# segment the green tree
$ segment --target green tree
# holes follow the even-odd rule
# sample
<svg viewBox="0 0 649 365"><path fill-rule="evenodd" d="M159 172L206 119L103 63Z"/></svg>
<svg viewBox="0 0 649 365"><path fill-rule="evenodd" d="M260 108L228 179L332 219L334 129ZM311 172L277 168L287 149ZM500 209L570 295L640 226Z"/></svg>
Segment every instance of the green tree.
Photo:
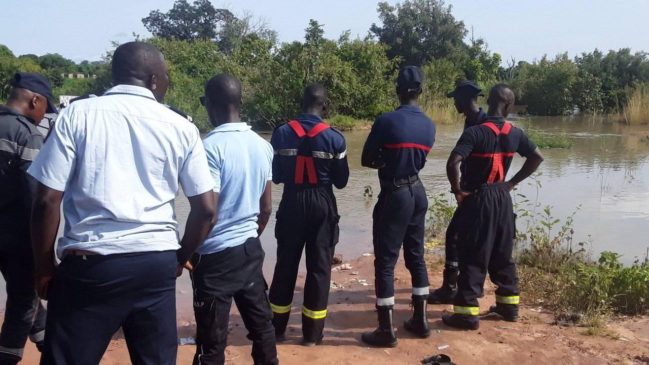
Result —
<svg viewBox="0 0 649 365"><path fill-rule="evenodd" d="M168 39L187 40L205 39L216 40L220 23L235 17L228 9L217 9L211 4L209 0L195 0L192 5L186 0L176 0L173 6L168 12L164 13L159 10L154 10L149 13L149 16L142 19L144 25L154 36Z"/></svg>
<svg viewBox="0 0 649 365"><path fill-rule="evenodd" d="M464 23L455 19L451 12L451 6L446 6L443 0L407 0L393 6L385 2L378 3L378 12L382 25L373 24L370 29L372 33L376 35L380 41L388 46L388 56L392 59L399 57L406 64L421 65L433 59L446 58L463 45L463 39L466 34Z"/></svg>

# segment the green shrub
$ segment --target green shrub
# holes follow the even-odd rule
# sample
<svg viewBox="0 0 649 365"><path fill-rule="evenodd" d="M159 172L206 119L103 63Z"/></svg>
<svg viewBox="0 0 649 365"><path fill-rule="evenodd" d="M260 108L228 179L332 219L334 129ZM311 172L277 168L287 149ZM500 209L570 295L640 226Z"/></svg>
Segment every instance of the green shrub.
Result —
<svg viewBox="0 0 649 365"><path fill-rule="evenodd" d="M333 127L339 130L344 131L350 131L369 124L369 121L357 119L349 116L343 115L336 115L327 119L327 122Z"/></svg>
<svg viewBox="0 0 649 365"><path fill-rule="evenodd" d="M538 147L543 149L552 148L570 148L572 145L572 141L564 134L553 134L545 133L534 130L528 129L526 132L528 136Z"/></svg>

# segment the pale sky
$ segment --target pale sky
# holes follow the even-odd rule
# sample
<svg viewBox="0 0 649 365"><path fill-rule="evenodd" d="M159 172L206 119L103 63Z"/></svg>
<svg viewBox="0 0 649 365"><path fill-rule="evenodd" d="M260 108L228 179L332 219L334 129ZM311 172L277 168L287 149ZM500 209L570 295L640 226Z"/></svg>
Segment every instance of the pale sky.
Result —
<svg viewBox="0 0 649 365"><path fill-rule="evenodd" d="M464 21L468 29L473 29L476 38L481 37L486 40L491 50L500 53L505 61L513 58L517 61L538 59L545 54L552 55L567 51L571 57L596 48L605 50L629 47L634 51L649 50L649 0L494 0L490 1L468 0L449 0L456 18ZM124 42L133 39L132 33L149 36L141 21L153 9L169 10L174 0L0 0L2 19L0 23L0 44L5 44L18 55L29 53L40 55L47 53L59 53L78 62L85 59L98 60L110 47L111 41ZM324 0L320 1L302 0L211 0L216 7L226 6L239 15L246 11L264 19L277 33L281 41L302 40L309 19L314 18L324 25L327 38L337 38L344 30L350 30L353 36L365 37L372 22L377 22L376 0Z"/></svg>

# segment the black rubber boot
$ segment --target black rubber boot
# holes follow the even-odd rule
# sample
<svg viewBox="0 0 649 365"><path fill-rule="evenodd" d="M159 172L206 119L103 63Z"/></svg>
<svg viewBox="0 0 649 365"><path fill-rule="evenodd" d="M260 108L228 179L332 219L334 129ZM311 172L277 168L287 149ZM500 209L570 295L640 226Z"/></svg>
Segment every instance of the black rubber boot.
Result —
<svg viewBox="0 0 649 365"><path fill-rule="evenodd" d="M272 323L275 329L276 342L282 342L286 341L285 333L288 322L290 316L290 312L286 313L273 313Z"/></svg>
<svg viewBox="0 0 649 365"><path fill-rule="evenodd" d="M443 323L448 326L460 329L469 330L477 330L479 327L479 320L477 316L464 315L460 314L453 314L451 315L443 315L442 318Z"/></svg>
<svg viewBox="0 0 649 365"><path fill-rule="evenodd" d="M495 313L503 317L504 320L510 322L518 322L519 313L518 315L519 310L518 305L497 303L495 306L491 306L488 313Z"/></svg>
<svg viewBox="0 0 649 365"><path fill-rule="evenodd" d="M426 305L427 297L426 295L418 296L412 295L413 314L412 318L404 323L404 328L411 333L421 338L426 338L430 336L430 332L427 320Z"/></svg>
<svg viewBox="0 0 649 365"><path fill-rule="evenodd" d="M459 268L452 266L445 266L443 273L443 282L441 287L435 290L429 294L428 299L428 304L453 304L453 301L457 292L457 282L459 274Z"/></svg>
<svg viewBox="0 0 649 365"><path fill-rule="evenodd" d="M398 342L394 331L393 322L393 306L377 306L379 327L372 332L367 332L362 334L362 341L369 345L376 347L396 347Z"/></svg>
<svg viewBox="0 0 649 365"><path fill-rule="evenodd" d="M302 346L310 347L321 344L323 340L323 332L325 323L325 319L314 319L307 317L303 313L302 318L302 327L303 337Z"/></svg>

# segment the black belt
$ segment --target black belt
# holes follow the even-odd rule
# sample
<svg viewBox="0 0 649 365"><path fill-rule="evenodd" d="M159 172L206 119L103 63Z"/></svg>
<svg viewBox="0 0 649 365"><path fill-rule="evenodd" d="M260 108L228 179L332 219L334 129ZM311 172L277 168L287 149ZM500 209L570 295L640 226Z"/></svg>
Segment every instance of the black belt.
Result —
<svg viewBox="0 0 649 365"><path fill-rule="evenodd" d="M406 178L399 178L401 179L393 178L392 180L384 179L380 179L380 185L382 189L397 189L403 186L413 185L421 180L418 175L414 175Z"/></svg>

